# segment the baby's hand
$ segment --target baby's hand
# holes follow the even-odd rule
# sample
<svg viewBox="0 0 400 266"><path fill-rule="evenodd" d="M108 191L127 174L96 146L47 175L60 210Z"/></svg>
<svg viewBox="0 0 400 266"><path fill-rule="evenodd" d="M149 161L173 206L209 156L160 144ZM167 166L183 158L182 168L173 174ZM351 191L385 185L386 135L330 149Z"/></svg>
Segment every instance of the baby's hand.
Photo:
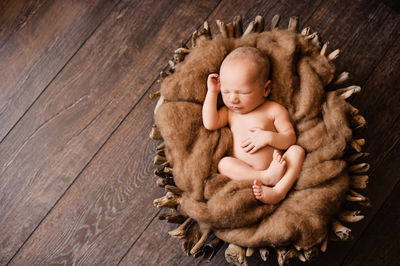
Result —
<svg viewBox="0 0 400 266"><path fill-rule="evenodd" d="M219 75L217 73L213 73L208 75L207 85L208 91L214 93L218 94L220 91L220 84Z"/></svg>
<svg viewBox="0 0 400 266"><path fill-rule="evenodd" d="M241 146L245 152L252 154L256 152L260 149L268 145L268 132L259 128L256 127L254 128L249 129L250 133L250 136L242 141Z"/></svg>

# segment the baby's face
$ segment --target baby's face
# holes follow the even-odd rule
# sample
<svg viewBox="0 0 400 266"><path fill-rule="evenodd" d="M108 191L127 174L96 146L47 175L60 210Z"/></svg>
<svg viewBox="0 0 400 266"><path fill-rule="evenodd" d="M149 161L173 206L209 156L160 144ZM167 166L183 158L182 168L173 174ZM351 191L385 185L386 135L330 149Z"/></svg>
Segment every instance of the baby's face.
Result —
<svg viewBox="0 0 400 266"><path fill-rule="evenodd" d="M224 103L230 110L241 114L245 114L255 109L260 105L265 102L266 96L268 96L268 92L266 91L264 82L261 82L254 64L248 63L242 60L240 61L234 61L222 65L220 72L220 76L221 92Z"/></svg>

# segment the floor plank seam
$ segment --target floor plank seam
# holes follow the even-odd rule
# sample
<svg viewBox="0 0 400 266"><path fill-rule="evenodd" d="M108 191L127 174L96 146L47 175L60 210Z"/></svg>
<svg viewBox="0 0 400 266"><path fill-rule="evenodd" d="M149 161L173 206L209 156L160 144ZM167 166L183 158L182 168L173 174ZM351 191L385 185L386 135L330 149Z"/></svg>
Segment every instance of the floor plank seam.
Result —
<svg viewBox="0 0 400 266"><path fill-rule="evenodd" d="M114 101L115 97L113 97L104 107L101 111L94 116L95 117L91 119L88 124L81 129L67 140L63 146L58 150L60 151L64 149L64 147L67 147L72 140L77 137L81 135L81 133L85 131L88 127L95 122L98 117L100 117L100 116L113 101Z"/></svg>
<svg viewBox="0 0 400 266"><path fill-rule="evenodd" d="M157 211L153 217L150 220L144 229L136 238L133 242L132 244L126 252L121 258L117 265L121 265L120 264L122 261L127 255L131 250L136 243L141 237L147 229L152 223L154 219L158 216L161 211L161 210L162 209L158 210Z"/></svg>

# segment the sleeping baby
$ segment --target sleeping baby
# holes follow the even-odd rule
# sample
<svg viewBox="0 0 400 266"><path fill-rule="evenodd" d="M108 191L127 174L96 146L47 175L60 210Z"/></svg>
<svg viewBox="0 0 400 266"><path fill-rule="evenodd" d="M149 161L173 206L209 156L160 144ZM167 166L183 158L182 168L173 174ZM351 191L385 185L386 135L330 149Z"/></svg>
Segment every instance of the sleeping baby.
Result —
<svg viewBox="0 0 400 266"><path fill-rule="evenodd" d="M296 140L296 135L290 120L288 111L282 105L266 99L271 89L271 82L269 78L269 62L257 48L251 47L241 47L234 50L223 60L220 70L220 74L214 73L208 76L207 85L208 89L202 112L204 126L209 130L214 130L229 125L233 136L233 152L232 156L223 157L218 165L218 172L234 180L253 180L253 192L256 198L266 204L276 204L283 200L297 179L302 166L305 154L303 148L295 144ZM225 105L217 111L217 100L220 92Z"/></svg>

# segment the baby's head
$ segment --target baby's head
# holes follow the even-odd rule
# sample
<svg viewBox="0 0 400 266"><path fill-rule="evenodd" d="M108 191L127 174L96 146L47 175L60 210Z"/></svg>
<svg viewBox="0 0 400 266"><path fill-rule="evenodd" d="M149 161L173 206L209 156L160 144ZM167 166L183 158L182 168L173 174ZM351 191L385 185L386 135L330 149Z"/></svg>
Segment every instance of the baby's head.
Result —
<svg viewBox="0 0 400 266"><path fill-rule="evenodd" d="M241 47L232 51L224 60L221 65L220 74L221 92L225 105L234 112L243 113L241 114L247 113L255 109L265 101L270 91L269 68L269 63L268 58L264 57L259 49L252 47Z"/></svg>

